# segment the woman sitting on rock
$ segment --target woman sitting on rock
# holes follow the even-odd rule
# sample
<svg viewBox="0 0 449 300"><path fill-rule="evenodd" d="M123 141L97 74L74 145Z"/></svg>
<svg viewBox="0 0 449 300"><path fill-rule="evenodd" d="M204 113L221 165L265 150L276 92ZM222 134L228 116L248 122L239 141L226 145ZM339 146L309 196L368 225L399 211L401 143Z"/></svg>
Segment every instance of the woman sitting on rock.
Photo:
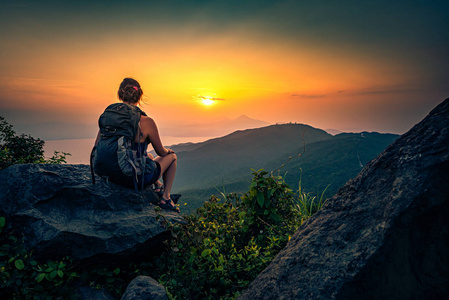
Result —
<svg viewBox="0 0 449 300"><path fill-rule="evenodd" d="M136 189L147 187L154 184L154 190L160 197L160 206L165 209L169 209L179 212L179 208L173 203L178 199L171 196L171 189L174 181L177 165L177 157L173 150L164 147L161 141L155 121L138 108L143 94L140 84L132 78L125 78L120 85L118 92L118 98L124 103L117 103L110 105L100 117L99 122L100 129L98 133L93 154L93 168L97 174L115 183L130 186L134 185ZM158 156L155 158L145 150L150 143ZM162 176L164 185L158 180Z"/></svg>

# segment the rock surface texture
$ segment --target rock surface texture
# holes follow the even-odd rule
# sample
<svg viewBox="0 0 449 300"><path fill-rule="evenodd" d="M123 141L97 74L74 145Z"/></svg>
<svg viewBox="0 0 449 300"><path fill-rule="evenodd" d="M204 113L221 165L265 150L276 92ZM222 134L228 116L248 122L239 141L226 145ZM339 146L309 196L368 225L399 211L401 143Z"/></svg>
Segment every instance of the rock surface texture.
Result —
<svg viewBox="0 0 449 300"><path fill-rule="evenodd" d="M163 218L158 218L152 203L157 201L157 196L151 189L140 192L102 181L94 185L91 182L89 165L67 165L29 164L27 165L14 165L0 172L0 214L7 217L7 222L15 232L24 235L26 245L35 251L36 257L56 259L69 256L76 261L87 261L91 259L100 262L128 260L148 255L160 249L160 242L166 238L166 230ZM161 211L161 215L171 222L186 222L177 212Z"/></svg>
<svg viewBox="0 0 449 300"><path fill-rule="evenodd" d="M449 98L442 102L426 118L397 140L364 168L358 176L350 181L328 200L324 208L299 228L286 247L254 281L240 298L245 299L448 299L449 291Z"/></svg>
<svg viewBox="0 0 449 300"><path fill-rule="evenodd" d="M133 300L137 299L142 300L168 300L165 288L154 279L148 276L139 276L131 281L121 299L122 300Z"/></svg>

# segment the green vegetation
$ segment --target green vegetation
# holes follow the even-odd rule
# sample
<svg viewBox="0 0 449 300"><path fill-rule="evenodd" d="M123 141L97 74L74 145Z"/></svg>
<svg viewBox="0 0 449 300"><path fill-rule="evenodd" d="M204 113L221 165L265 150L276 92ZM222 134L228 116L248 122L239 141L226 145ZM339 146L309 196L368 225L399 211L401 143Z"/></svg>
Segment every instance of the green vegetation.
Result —
<svg viewBox="0 0 449 300"><path fill-rule="evenodd" d="M12 125L7 122L4 117L0 116L0 170L4 169L14 164L31 163L52 163L57 164L66 162L66 157L69 153L55 151L53 156L47 159L44 156L44 152L43 148L45 143L42 139L34 138L32 136L23 134L18 136L13 129Z"/></svg>
<svg viewBox="0 0 449 300"><path fill-rule="evenodd" d="M297 213L302 217L301 221L304 221L309 218L313 215L319 210L320 210L326 201L324 197L326 191L329 185L322 192L318 201L316 196L310 193L303 192L301 182L300 180L297 199L294 209L298 211Z"/></svg>
<svg viewBox="0 0 449 300"><path fill-rule="evenodd" d="M71 270L74 266L68 258L60 261L50 261L43 263L36 261L33 257L33 253L28 251L24 246L22 240L17 238L12 233L2 233L0 240L1 241L0 254L0 298L5 299L50 299L59 296L69 300L74 293L74 288L73 281L80 276ZM5 226L5 219L0 216L0 230Z"/></svg>
<svg viewBox="0 0 449 300"><path fill-rule="evenodd" d="M118 296L122 295L128 283L138 275L147 275L156 279L165 286L169 295L173 299L194 298L227 299L233 298L240 294L250 283L272 260L285 245L300 225L320 208L324 202L324 191L319 200L311 194L304 192L299 181L299 188L295 194L282 176L276 176L261 169L253 172L249 188L247 181L224 185L221 197L211 196L209 200L201 204L195 213L185 216L187 225L170 224L161 213L157 215L169 230L171 237L165 244L165 248L162 254L144 261L136 261L127 265L101 265L91 264L82 266L67 257L61 260L38 261L32 251L26 249L22 238L7 230L7 219L0 216L0 298L29 299L76 298L76 288L81 285L98 289L103 288ZM0 115L0 170L14 164L23 163L62 163L69 154L56 152L52 158L44 159L44 141L25 135L16 136L12 126ZM224 189L235 187L236 183L242 191L246 186L247 191L240 196L236 194L226 194ZM317 132L316 140L329 138L324 132ZM264 149L262 155L265 159L269 157L270 149ZM211 195L213 190L203 190L202 199L206 198L205 193ZM270 134L276 137L276 128L269 127ZM295 133L291 132L289 136L285 136L283 146ZM249 157L256 158L252 152L247 150ZM284 151L293 151L290 147ZM252 138L245 134L245 139Z"/></svg>
<svg viewBox="0 0 449 300"><path fill-rule="evenodd" d="M182 210L192 212L202 205L206 196L215 192L215 187L225 187L227 191L244 193L251 179L248 169L255 167L272 171L285 162L289 161L282 170L286 174L285 179L286 183L293 187L301 180L306 192L318 193L325 190L325 197L330 197L350 179L355 177L367 163L379 154L399 136L397 135L365 132L361 133L344 133L334 136L328 135L317 129L297 124L271 126L238 132L228 136L206 142L195 148L181 147L174 147L179 159L179 173L176 178L174 190L182 194L184 199L188 199L188 207ZM247 136L251 137L250 141L244 141ZM298 152L303 154L298 158Z"/></svg>
<svg viewBox="0 0 449 300"><path fill-rule="evenodd" d="M283 177L274 175L262 170L252 172L253 177L248 191L242 195L221 193L221 198L213 196L198 209L196 214L185 216L188 225L170 224L161 213L157 217L164 221L172 237L166 242L164 252L159 256L124 266L105 266L97 265L79 266L67 258L61 261L38 262L33 257L33 253L26 250L22 242L9 232L0 234L0 297L24 299L67 298L74 295L78 284L88 285L94 288L105 288L117 296L123 295L128 283L138 275L147 275L156 279L165 286L171 299L231 299L239 295L285 246L296 229L324 203L322 196L318 206L314 196L302 192L301 185L296 193L286 184ZM5 219L0 217L0 231L5 227ZM156 211L161 211L157 206Z"/></svg>
<svg viewBox="0 0 449 300"><path fill-rule="evenodd" d="M285 160L279 160L279 156L301 153L305 143L308 145L315 142L332 139L331 135L322 130L300 124L284 124L282 125L274 125L261 128L238 131L226 136L201 143L195 147L191 145L174 147L179 159L177 174L175 182L175 189L181 191L196 188L202 189L211 187L220 186L222 182L226 183L238 181L243 177L247 187L251 178L248 171L252 168L257 169L263 168L267 170L272 170L282 164ZM266 167L267 162L276 161L275 167Z"/></svg>

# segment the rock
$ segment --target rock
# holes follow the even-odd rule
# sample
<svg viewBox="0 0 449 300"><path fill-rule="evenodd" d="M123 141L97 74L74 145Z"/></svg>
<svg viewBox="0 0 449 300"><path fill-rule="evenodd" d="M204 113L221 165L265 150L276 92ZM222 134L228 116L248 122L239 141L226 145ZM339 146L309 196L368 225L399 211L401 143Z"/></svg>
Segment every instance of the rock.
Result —
<svg viewBox="0 0 449 300"><path fill-rule="evenodd" d="M240 299L448 299L449 291L449 124L449 98L438 106L422 121L394 142L366 166L357 177L351 180L332 197L319 212L299 228L287 245L241 296Z"/></svg>
<svg viewBox="0 0 449 300"><path fill-rule="evenodd" d="M168 299L165 288L155 280L148 276L139 276L131 281L121 299L122 300L133 300L137 299L142 300L166 300Z"/></svg>
<svg viewBox="0 0 449 300"><path fill-rule="evenodd" d="M59 259L68 255L76 261L87 261L91 259L100 262L117 262L145 256L157 252L161 247L161 242L167 238L168 233L163 218L158 218L152 203L158 200L156 195L151 189L140 192L102 181L94 185L91 183L90 168L86 165L26 164L28 165L14 165L0 172L0 214L7 217L7 223L18 233L24 235L26 245L33 250L38 258L45 258ZM161 211L161 215L172 223L185 221L177 212Z"/></svg>

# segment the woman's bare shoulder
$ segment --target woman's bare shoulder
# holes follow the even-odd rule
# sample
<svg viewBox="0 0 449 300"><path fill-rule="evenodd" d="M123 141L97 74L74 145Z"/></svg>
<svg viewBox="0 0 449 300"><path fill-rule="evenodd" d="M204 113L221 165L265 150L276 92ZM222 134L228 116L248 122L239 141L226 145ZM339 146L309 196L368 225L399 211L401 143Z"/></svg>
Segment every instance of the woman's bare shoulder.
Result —
<svg viewBox="0 0 449 300"><path fill-rule="evenodd" d="M140 121L142 129L153 129L157 128L155 121L150 117L146 116L141 116L141 120Z"/></svg>
<svg viewBox="0 0 449 300"><path fill-rule="evenodd" d="M142 114L140 121L141 123L146 124L153 124L155 123L153 119L152 118L148 116L143 116Z"/></svg>

